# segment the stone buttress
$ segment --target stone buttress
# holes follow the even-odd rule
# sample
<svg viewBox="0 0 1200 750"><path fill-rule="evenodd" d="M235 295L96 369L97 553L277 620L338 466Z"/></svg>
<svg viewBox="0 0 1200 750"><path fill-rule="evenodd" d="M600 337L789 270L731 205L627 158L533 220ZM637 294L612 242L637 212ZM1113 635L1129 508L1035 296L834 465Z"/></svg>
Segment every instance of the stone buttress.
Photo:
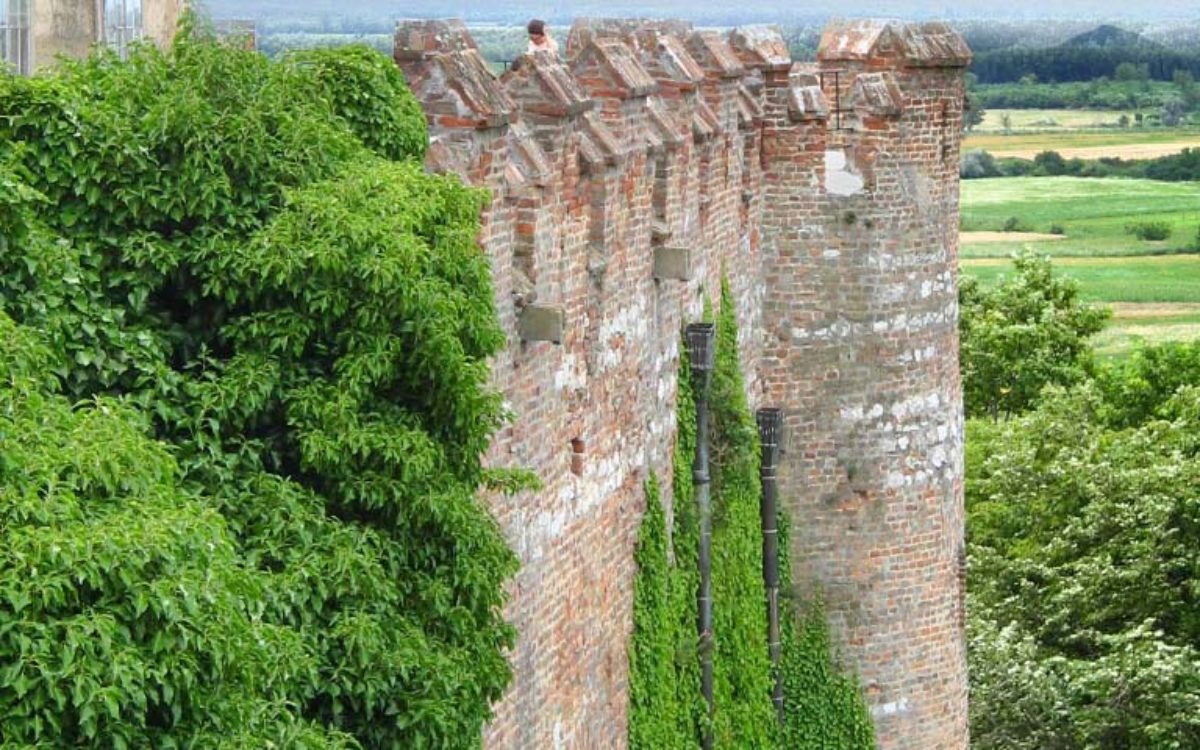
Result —
<svg viewBox="0 0 1200 750"><path fill-rule="evenodd" d="M791 430L784 484L795 522L793 559L800 582L824 588L840 653L866 686L884 748L965 748L965 684L956 561L962 543L961 442L954 299L956 175L965 46L942 27L862 24L830 30L816 66L793 66L778 30L756 27L717 34L677 21L577 21L559 59L544 53L524 56L500 78L490 70L461 21L405 21L396 28L396 59L426 112L431 138L426 167L490 190L479 242L492 263L497 308L510 343L494 362L494 379L516 417L498 436L487 459L492 465L531 467L543 480L539 492L485 498L521 562L506 615L518 630L513 684L483 737L486 748L620 748L626 746L634 552L649 471L657 473L669 498L681 327L700 318L704 296L718 302L722 273L730 280L742 337L742 361L752 406L784 406ZM838 86L820 71L839 70Z"/></svg>

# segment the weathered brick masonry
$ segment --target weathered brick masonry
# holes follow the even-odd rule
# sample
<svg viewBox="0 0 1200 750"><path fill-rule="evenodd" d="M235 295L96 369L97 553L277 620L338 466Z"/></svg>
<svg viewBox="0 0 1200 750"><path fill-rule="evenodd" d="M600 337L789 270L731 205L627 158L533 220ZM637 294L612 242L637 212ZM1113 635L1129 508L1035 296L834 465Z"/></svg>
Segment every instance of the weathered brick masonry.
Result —
<svg viewBox="0 0 1200 750"><path fill-rule="evenodd" d="M635 546L648 471L670 480L680 328L701 315L705 293L716 301L723 270L734 289L750 403L784 407L789 431L781 473L781 495L794 517L792 555L801 587L824 589L838 649L863 684L877 722L880 747L899 750L960 749L967 745L965 664L958 562L962 546L962 422L956 330L957 168L967 50L960 37L942 24L852 23L827 30L815 65L793 65L778 31L759 27L718 34L675 22L593 20L575 24L562 59L529 55L501 77L493 76L461 22L403 21L396 32L396 58L427 112L432 140L427 166L491 190L480 240L493 265L498 308L511 344L495 363L495 377L516 416L493 445L490 462L533 467L545 482L540 492L488 500L522 563L507 614L521 633L513 657L515 681L484 738L488 748L624 748Z"/></svg>

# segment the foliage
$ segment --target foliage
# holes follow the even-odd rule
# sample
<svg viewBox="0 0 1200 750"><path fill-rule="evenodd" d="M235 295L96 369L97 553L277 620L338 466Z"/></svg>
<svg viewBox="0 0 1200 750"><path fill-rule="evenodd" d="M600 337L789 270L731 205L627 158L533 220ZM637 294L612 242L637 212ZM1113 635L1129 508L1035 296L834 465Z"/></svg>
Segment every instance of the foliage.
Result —
<svg viewBox="0 0 1200 750"><path fill-rule="evenodd" d="M1100 331L1109 312L1080 303L1077 283L1054 275L1049 259L1026 254L1014 257L1014 275L987 289L969 276L960 282L960 356L965 407L968 415L996 417L1017 413L1032 407L1042 389L1049 384L1067 385L1084 379L1092 360L1087 338Z"/></svg>
<svg viewBox="0 0 1200 750"><path fill-rule="evenodd" d="M714 745L729 748L807 748L835 750L869 750L873 745L871 720L854 681L833 672L827 624L818 603L798 622L798 598L786 596L791 591L785 514L781 512L781 579L785 596L783 603L784 674L788 708L785 725L779 726L770 697L773 677L767 649L766 596L763 580L758 436L747 403L738 358L736 317L727 283L718 315L717 364L711 393L714 523L713 559L715 652L714 657ZM638 575L635 587L634 629L630 650L630 747L655 749L698 748L706 722L697 649L698 519L690 468L696 447L695 401L687 357L682 357L679 373L677 439L674 457L673 530L669 542L655 479L647 485L647 507L637 549Z"/></svg>
<svg viewBox="0 0 1200 750"><path fill-rule="evenodd" d="M762 534L759 508L761 493L757 428L749 408L740 366L735 305L727 281L722 284L721 305L717 315L716 360L710 397L712 424L712 497L713 511L712 574L715 649L714 658L715 747L744 749L773 747L774 710L770 700L771 684L767 644L766 597L762 573Z"/></svg>
<svg viewBox="0 0 1200 750"><path fill-rule="evenodd" d="M1016 47L979 53L974 57L971 68L981 83L999 83L1017 81L1031 72L1044 81L1088 81L1104 77L1129 76L1120 80L1139 82L1146 80L1171 81L1176 70L1184 70L1196 75L1200 68L1200 52L1194 49L1175 50L1144 43L1108 45L1067 44L1046 48Z"/></svg>
<svg viewBox="0 0 1200 750"><path fill-rule="evenodd" d="M1172 227L1169 222L1161 221L1142 221L1129 223L1125 227L1125 233L1136 236L1139 240L1148 241L1159 241L1167 239L1171 235Z"/></svg>
<svg viewBox="0 0 1200 750"><path fill-rule="evenodd" d="M1118 428L1132 427L1148 421L1158 413L1181 387L1200 384L1200 342L1172 343L1138 349L1130 357L1110 363L1098 371L1095 383L1103 395L1104 411L1101 416L1106 424Z"/></svg>
<svg viewBox="0 0 1200 750"><path fill-rule="evenodd" d="M690 468L696 448L696 415L688 359L682 356L678 373L677 422L672 501L673 527L668 538L665 514L659 497L656 477L647 482L647 509L639 536L636 558L638 572L635 584L634 627L630 645L630 697L629 746L635 750L685 750L699 747L706 709L701 693L697 627L698 549L699 536L698 513Z"/></svg>
<svg viewBox="0 0 1200 750"><path fill-rule="evenodd" d="M688 357L680 356L676 409L676 442L673 457L672 504L673 515L672 540L675 569L672 592L675 617L677 678L675 688L679 737L693 739L690 743L685 742L681 747L694 747L699 742L706 720L706 707L701 690L701 676L698 632L699 544L700 532L699 511L694 492L693 474L690 470L695 456L697 435L695 394ZM686 343L681 335L680 352L686 351Z"/></svg>
<svg viewBox="0 0 1200 750"><path fill-rule="evenodd" d="M971 569L972 744L982 748L1114 749L1196 747L1200 742L1200 619L1196 616L1200 585L1200 391L1192 384L1168 394L1166 382L1154 417L1115 428L1107 421L1121 410L1093 386L1048 390L1037 409L1004 425L977 433L972 424L967 492Z"/></svg>
<svg viewBox="0 0 1200 750"><path fill-rule="evenodd" d="M681 677L676 657L683 624L675 608L678 571L669 558L666 522L656 479L652 475L646 486L646 512L641 526L635 560L639 569L635 583L634 616L635 625L629 648L630 680L629 743L633 750L664 750L695 747L695 732L680 732L681 721L678 684Z"/></svg>
<svg viewBox="0 0 1200 750"><path fill-rule="evenodd" d="M399 68L390 60L368 46L353 45L338 49L317 49L295 52L287 58L288 65L309 69L315 79L322 87L322 94L332 102L335 113L344 118L356 136L373 151L389 159L421 158L425 152L427 137L424 116L419 104L408 89Z"/></svg>
<svg viewBox="0 0 1200 750"><path fill-rule="evenodd" d="M1019 83L1015 80L1007 83L981 83L972 87L970 94L973 106L977 105L985 109L1086 109L1125 110L1150 109L1161 107L1165 101L1176 93L1178 87L1165 81L1117 81L1099 77L1091 77L1085 80L1035 83Z"/></svg>
<svg viewBox="0 0 1200 750"><path fill-rule="evenodd" d="M343 730L367 748L472 747L511 675L503 653L514 635L499 613L515 560L475 494L484 486L523 486L528 476L485 471L479 458L504 415L501 400L488 386L487 359L502 345L487 262L475 244L482 195L451 180L425 175L419 162L424 123L387 61L359 48L302 55L278 63L208 39L188 22L170 53L140 47L125 64L106 54L38 79L0 78L0 164L12 164L0 202L0 293L12 318L45 332L50 355L46 368L70 400L101 398L99 411L120 409L171 446L179 478L144 478L120 465L103 466L103 493L127 492L145 527L187 530L186 538L165 540L157 559L171 558L185 584L214 570L213 595L233 597L218 621L188 620L195 649L230 646L225 654L195 656L193 670L218 670L232 658L245 665L249 688L238 687L235 670L181 673L188 685L161 693L154 706L128 702L129 743L164 747L188 745L187 729L172 730L171 717L220 715L225 745L271 727L292 727L335 740ZM131 577L103 591L114 612L138 605L137 555L98 550L97 576ZM238 654L227 630L252 626L285 658ZM147 681L171 667L172 651L157 651L144 669ZM80 495L85 514L105 515L104 496ZM57 736L46 723L31 740ZM146 471L166 472L161 460L147 461ZM22 453L11 477L35 458ZM263 695L260 710L240 694ZM245 706L225 720L225 706Z"/></svg>
<svg viewBox="0 0 1200 750"><path fill-rule="evenodd" d="M1118 157L1104 157L1097 159L1064 158L1052 151L1039 153L1034 161L1011 158L996 160L983 149L973 149L964 153L959 175L964 179L972 179L1003 176L1011 177L1030 175L1041 176L1116 177L1176 182L1188 182L1200 180L1200 148L1184 148L1180 152L1151 159L1122 159Z"/></svg>
<svg viewBox="0 0 1200 750"><path fill-rule="evenodd" d="M1004 220L1002 227L1002 231L1007 232L1020 232L1027 231L1028 227L1024 223L1020 217L1016 216L1010 216Z"/></svg>
<svg viewBox="0 0 1200 750"><path fill-rule="evenodd" d="M1036 154L1033 161L1035 168L1033 174L1041 176L1057 176L1066 173L1066 161L1057 151L1044 151Z"/></svg>
<svg viewBox="0 0 1200 750"><path fill-rule="evenodd" d="M782 664L785 714L778 747L812 750L874 750L874 725L856 679L835 672L827 620L820 596L802 597L792 588L791 575L788 514L780 510L778 522L780 569Z"/></svg>
<svg viewBox="0 0 1200 750"><path fill-rule="evenodd" d="M393 29L385 33L326 33L302 32L259 33L256 40L258 51L274 60L294 51L340 47L352 45L365 45L385 55L392 54L395 44L393 23Z"/></svg>
<svg viewBox="0 0 1200 750"><path fill-rule="evenodd" d="M0 571L0 686L0 736L10 742L34 745L47 740L76 747L107 748L136 746L217 748L231 745L330 748L357 746L349 737L299 719L285 702L299 684L316 679L318 663L298 633L264 621L261 597L265 576L245 566L223 520L204 499L182 486L168 447L147 438L145 418L124 404L104 398L76 409L54 392L44 373L54 358L34 333L0 312Z"/></svg>
<svg viewBox="0 0 1200 750"><path fill-rule="evenodd" d="M1001 176L1001 172L994 157L984 149L970 149L963 152L961 159L960 174L961 179L975 179Z"/></svg>
<svg viewBox="0 0 1200 750"><path fill-rule="evenodd" d="M965 131L970 132L984 121L986 114L986 110L975 98L973 91L968 90L966 97L966 103L963 121L963 126Z"/></svg>

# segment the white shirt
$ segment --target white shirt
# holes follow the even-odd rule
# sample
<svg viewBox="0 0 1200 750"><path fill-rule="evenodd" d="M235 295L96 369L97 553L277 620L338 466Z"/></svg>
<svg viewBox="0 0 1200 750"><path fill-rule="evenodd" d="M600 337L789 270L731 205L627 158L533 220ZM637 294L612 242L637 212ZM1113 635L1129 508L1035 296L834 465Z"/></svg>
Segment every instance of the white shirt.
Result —
<svg viewBox="0 0 1200 750"><path fill-rule="evenodd" d="M543 42L539 45L531 39L529 40L526 52L528 54L539 52L548 52L557 57L559 49L557 42L547 33L543 38Z"/></svg>

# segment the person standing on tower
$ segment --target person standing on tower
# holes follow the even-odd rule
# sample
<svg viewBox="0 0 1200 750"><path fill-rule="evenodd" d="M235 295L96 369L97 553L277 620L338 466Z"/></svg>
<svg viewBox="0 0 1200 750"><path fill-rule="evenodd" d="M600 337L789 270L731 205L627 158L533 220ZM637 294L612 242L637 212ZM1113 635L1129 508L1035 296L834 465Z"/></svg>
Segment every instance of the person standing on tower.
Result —
<svg viewBox="0 0 1200 750"><path fill-rule="evenodd" d="M532 19L527 26L529 41L526 53L548 52L555 56L558 56L558 44L548 33L545 22L539 19Z"/></svg>

